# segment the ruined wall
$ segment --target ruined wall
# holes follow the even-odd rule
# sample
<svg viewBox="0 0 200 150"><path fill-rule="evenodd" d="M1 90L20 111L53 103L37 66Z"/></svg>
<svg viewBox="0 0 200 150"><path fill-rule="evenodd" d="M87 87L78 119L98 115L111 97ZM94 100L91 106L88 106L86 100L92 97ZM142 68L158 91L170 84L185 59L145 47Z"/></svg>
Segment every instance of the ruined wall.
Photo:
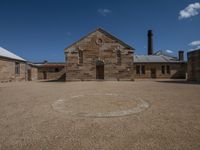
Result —
<svg viewBox="0 0 200 150"><path fill-rule="evenodd" d="M65 68L64 66L60 67L52 67L45 66L41 67L38 67L38 79L41 80L46 80L44 79L51 80L56 80L60 79L65 78ZM57 71L55 70L58 69Z"/></svg>
<svg viewBox="0 0 200 150"><path fill-rule="evenodd" d="M107 80L133 80L133 51L129 49L128 49L121 45L115 40L105 35L98 31L96 31L75 44L69 48L65 50L66 60L66 79L67 81L76 80L96 80L96 65L98 61L100 61L104 63L104 79ZM121 52L121 65L118 65L117 62L116 51L118 48ZM83 63L78 63L78 50L82 50L83 52Z"/></svg>
<svg viewBox="0 0 200 150"><path fill-rule="evenodd" d="M199 50L191 51L193 52L188 52L188 71L187 69L188 73L188 80L195 81L200 81L200 48Z"/></svg>
<svg viewBox="0 0 200 150"><path fill-rule="evenodd" d="M0 59L0 82L4 82L19 81L26 80L26 66L25 62L17 61L9 59L1 58ZM19 74L15 74L15 62L19 62L20 64L20 72Z"/></svg>
<svg viewBox="0 0 200 150"><path fill-rule="evenodd" d="M155 69L156 71L156 78L164 78L181 79L185 79L186 74L186 70L187 64L185 63L167 63L169 64L165 63L135 63L134 66L134 76L136 79L139 78L152 78L151 71L151 69ZM136 74L136 66L138 65L145 66L145 74ZM162 70L162 66L165 66L165 72L163 75ZM171 67L170 68L170 73L167 72L167 66Z"/></svg>

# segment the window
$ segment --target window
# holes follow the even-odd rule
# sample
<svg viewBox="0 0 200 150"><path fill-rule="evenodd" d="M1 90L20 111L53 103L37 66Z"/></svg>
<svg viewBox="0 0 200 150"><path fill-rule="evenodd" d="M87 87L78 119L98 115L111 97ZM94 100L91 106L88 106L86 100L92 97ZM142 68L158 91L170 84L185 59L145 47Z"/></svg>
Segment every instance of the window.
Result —
<svg viewBox="0 0 200 150"><path fill-rule="evenodd" d="M165 74L165 66L163 66L161 67L162 73L163 74Z"/></svg>
<svg viewBox="0 0 200 150"><path fill-rule="evenodd" d="M167 66L167 73L170 74L170 66Z"/></svg>
<svg viewBox="0 0 200 150"><path fill-rule="evenodd" d="M67 53L65 53L65 60L67 63L67 57L68 59Z"/></svg>
<svg viewBox="0 0 200 150"><path fill-rule="evenodd" d="M140 66L138 64L136 67L136 74L140 74Z"/></svg>
<svg viewBox="0 0 200 150"><path fill-rule="evenodd" d="M19 62L15 62L15 74L20 74L20 63Z"/></svg>
<svg viewBox="0 0 200 150"><path fill-rule="evenodd" d="M141 69L141 73L144 74L145 74L145 66L143 65Z"/></svg>
<svg viewBox="0 0 200 150"><path fill-rule="evenodd" d="M82 64L83 62L83 52L84 51L80 50L78 52L78 64Z"/></svg>
<svg viewBox="0 0 200 150"><path fill-rule="evenodd" d="M55 68L55 72L59 72L59 68Z"/></svg>
<svg viewBox="0 0 200 150"><path fill-rule="evenodd" d="M121 65L121 51L119 50L117 50L117 65Z"/></svg>

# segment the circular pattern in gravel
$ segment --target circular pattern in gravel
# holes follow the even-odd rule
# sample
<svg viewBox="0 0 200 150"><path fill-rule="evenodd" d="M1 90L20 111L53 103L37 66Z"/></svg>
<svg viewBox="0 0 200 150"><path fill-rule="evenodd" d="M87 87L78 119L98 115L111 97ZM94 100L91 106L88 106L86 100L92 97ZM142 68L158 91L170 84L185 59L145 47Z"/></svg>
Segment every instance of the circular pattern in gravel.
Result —
<svg viewBox="0 0 200 150"><path fill-rule="evenodd" d="M149 107L149 103L144 100L140 98L132 97L126 95L113 93L108 93L100 94L102 93L98 93L94 94L74 95L64 99L65 98L61 99L55 101L52 105L53 109L59 112L64 113L67 115L79 116L92 117L117 117L129 115L139 113L145 110Z"/></svg>

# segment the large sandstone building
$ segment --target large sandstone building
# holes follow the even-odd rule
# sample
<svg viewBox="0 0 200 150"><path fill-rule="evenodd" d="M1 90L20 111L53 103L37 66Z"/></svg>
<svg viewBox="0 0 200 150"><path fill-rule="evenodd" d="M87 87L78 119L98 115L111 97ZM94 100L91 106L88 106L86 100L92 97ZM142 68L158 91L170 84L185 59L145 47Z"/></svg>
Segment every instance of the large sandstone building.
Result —
<svg viewBox="0 0 200 150"><path fill-rule="evenodd" d="M109 80L134 80L133 65L133 58L134 48L133 48L104 30L99 27L98 29L90 33L65 49L66 65L66 81L77 80L96 80L100 79Z"/></svg>

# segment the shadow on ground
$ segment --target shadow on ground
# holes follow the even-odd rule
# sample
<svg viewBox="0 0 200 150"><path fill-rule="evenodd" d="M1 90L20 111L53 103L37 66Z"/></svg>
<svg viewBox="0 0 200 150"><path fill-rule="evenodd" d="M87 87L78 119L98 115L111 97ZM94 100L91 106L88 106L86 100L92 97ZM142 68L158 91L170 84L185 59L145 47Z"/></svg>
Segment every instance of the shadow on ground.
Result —
<svg viewBox="0 0 200 150"><path fill-rule="evenodd" d="M175 83L178 84L176 83L181 84L200 84L200 82L193 81L181 80L165 80L161 81L157 81L155 82L166 83Z"/></svg>
<svg viewBox="0 0 200 150"><path fill-rule="evenodd" d="M66 76L66 74L63 74L63 75L58 78L59 79L46 80L42 80L39 82L65 82Z"/></svg>

